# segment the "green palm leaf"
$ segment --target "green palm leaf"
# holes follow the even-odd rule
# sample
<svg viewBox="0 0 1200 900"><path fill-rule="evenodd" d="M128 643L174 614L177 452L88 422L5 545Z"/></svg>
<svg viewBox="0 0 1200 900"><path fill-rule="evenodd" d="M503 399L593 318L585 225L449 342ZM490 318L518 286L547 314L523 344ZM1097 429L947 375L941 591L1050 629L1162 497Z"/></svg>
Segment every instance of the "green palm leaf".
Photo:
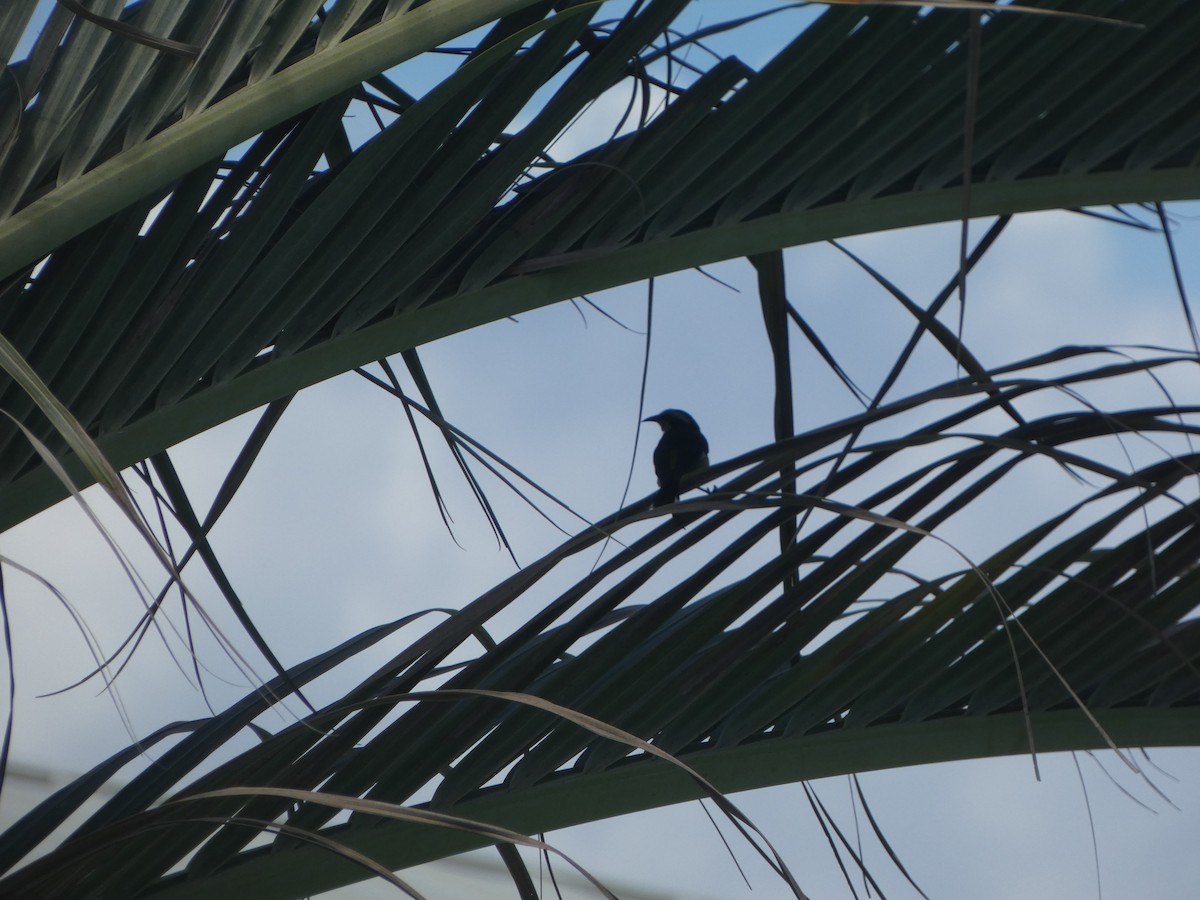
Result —
<svg viewBox="0 0 1200 900"><path fill-rule="evenodd" d="M475 326L593 291L748 254L757 265L775 372L777 441L706 471L713 493L661 510L640 501L584 530L411 642L343 696L233 754L234 742L283 699L352 660L404 624L381 625L296 667L211 718L163 728L61 791L0 836L0 892L8 895L301 896L367 876L358 853L392 870L521 835L703 795L707 788L671 769L680 760L722 792L875 768L1021 751L1200 742L1200 632L1193 617L1200 516L1194 496L1196 408L1186 402L1099 409L1074 400L1076 391L1195 369L1194 353L1076 347L989 368L936 316L954 284L926 311L875 272L902 307L964 367L963 377L895 399L884 389L865 412L793 435L787 302L778 250L794 244L959 218L969 182L971 216L1004 216L964 265L965 273L1015 212L1200 196L1195 52L1200 6L1179 0L1136 8L1142 28L1019 12L985 18L978 83L967 89L963 15L890 4L831 7L757 70L732 57L698 65L676 34L687 0L649 0L610 20L602 3L517 0L398 2L90 3L88 22L57 5L0 89L0 328L8 354L0 404L20 427L0 421L0 524L17 524L64 496L63 477L37 451L47 446L81 484L105 475L91 439L118 469L153 457L192 542L236 608L241 605L204 537L228 496L201 522L164 450L264 403L274 404L228 482L235 489L290 396L322 380ZM981 497L1030 489L1028 471L1042 464L1091 479L1078 504L997 539L982 558L910 567ZM607 91L625 84L643 101L636 129L603 138L566 163L551 158L554 140ZM149 744L182 735L44 858L29 852ZM469 38L458 65L428 90L408 89L398 63ZM1041 9L1116 18L1133 12L1118 0L1054 0ZM520 600L539 611L480 652L480 632ZM1 57L32 14L35 3L0 10ZM962 162L964 102L975 94L972 159ZM613 537L621 548L589 572L581 556ZM1113 462L1132 435L1151 447L1135 462ZM351 125L350 109L377 119L370 133Z"/></svg>

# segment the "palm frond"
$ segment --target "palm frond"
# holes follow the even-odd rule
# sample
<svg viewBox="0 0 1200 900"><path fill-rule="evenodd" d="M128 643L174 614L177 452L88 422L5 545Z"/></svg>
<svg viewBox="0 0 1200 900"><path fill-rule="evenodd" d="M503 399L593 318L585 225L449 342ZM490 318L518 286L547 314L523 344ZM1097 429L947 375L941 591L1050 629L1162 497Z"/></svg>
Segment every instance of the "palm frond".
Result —
<svg viewBox="0 0 1200 900"><path fill-rule="evenodd" d="M883 767L1019 751L1200 742L1200 629L1194 616L1200 534L1198 407L1190 401L1097 402L1113 385L1195 378L1194 351L1072 346L996 366L974 356L936 314L1015 212L1197 197L1200 187L1196 60L1200 5L1179 0L1136 7L1118 0L1046 0L1039 14L972 15L904 3L834 4L756 70L735 57L683 57L724 26L686 33L686 0L649 0L608 21L601 2L515 0L169 3L96 0L83 16L57 3L25 54L0 75L0 319L7 371L0 397L0 528L22 521L62 497L67 483L116 479L115 470L150 458L192 546L237 603L206 538L289 399L300 389L401 352L451 447L468 445L436 409L415 348L486 322L604 288L745 255L758 265L777 394L775 441L696 474L684 488L717 483L704 497L652 509L644 499L588 527L404 645L368 676L298 720L283 707L417 618L384 624L288 668L260 641L278 674L224 711L159 729L63 789L0 836L0 892L10 896L215 896L253 884L257 896L302 896L366 876L365 859L389 871L496 841L701 795ZM865 411L794 434L781 247L891 228L993 215L999 219L928 310L867 266L910 315L962 363L964 376L897 398L890 393L908 350ZM203 522L164 452L180 440L271 403ZM631 88L629 109L564 163L551 150L588 109L618 87ZM1001 537L972 534L968 516L999 493L1030 497L1028 516ZM125 784L44 858L30 854L106 782ZM36 3L14 2L0 12L0 60L13 57ZM434 49L455 59L444 78L423 88L400 63ZM1071 481L1073 504L1050 512L1036 506L1039 474ZM536 611L498 640L487 631L520 601ZM612 537L618 550L590 569L582 554ZM271 734L259 719L278 710L288 724ZM1135 12L1141 29L1101 22ZM433 819L490 827L429 828ZM702 782L672 770L682 760Z"/></svg>
<svg viewBox="0 0 1200 900"><path fill-rule="evenodd" d="M972 429L1008 404L1018 407L1135 373L1196 366L1191 355L1149 355L1134 363L1110 364L1100 348L1066 351L943 385L719 464L703 477L722 481L710 495L663 509L681 513L643 534L565 592L538 602L541 611L482 656L466 649L476 630L523 596L537 597L549 573L579 565L579 552L658 513L638 503L566 542L412 643L346 695L205 774L199 768L269 706L262 691L198 724L87 821L59 851L12 873L0 885L11 891L57 884L79 893L118 884L172 896L210 894L231 878L270 881L284 897L294 876L313 890L366 873L357 866L315 860L313 847L282 833L271 852L253 848L241 820L280 821L399 868L484 842L478 834L455 837L379 823L364 810L338 825L333 807L297 794L218 795L224 787L282 787L405 804L432 789L427 809L530 833L696 794L665 776L653 758L534 708L516 707L471 692L520 692L611 724L676 755L724 791L911 762L1034 749L1200 740L1200 631L1193 627L1200 518L1194 483L1200 456L1165 449L1197 431L1194 407L1092 410L1071 403L993 436ZM994 547L985 558L931 570L925 547L985 494L1022 490L1025 474L1043 458L1102 480L1073 505ZM77 852L125 818L154 810L155 829L139 835L139 853L94 867ZM283 695L390 633L392 626L373 630L269 685ZM12 829L1 845L9 868L72 806L59 797L53 819L40 812ZM1160 442L1163 456L1123 471L1106 460L1126 435ZM804 508L812 511L807 528L782 552L768 550L770 535ZM860 431L867 437L833 476L826 474L844 438ZM83 779L90 785L135 759L136 746ZM917 565L929 572L922 584L901 588L894 572ZM449 675L439 666L466 651L469 662ZM1027 375L1050 364L1059 369L1052 381ZM794 495L784 487L794 469L801 487ZM185 876L170 873L186 857Z"/></svg>
<svg viewBox="0 0 1200 900"><path fill-rule="evenodd" d="M28 183L0 231L0 268L7 276L0 326L121 466L272 399L383 356L516 312L652 275L820 239L959 217L961 192L962 20L951 12L888 8L831 8L756 73L733 58L717 61L689 82L657 118L533 179L526 176L552 139L603 92L643 71L659 37L687 4L658 0L593 42L588 4L575 4L547 20L544 7L528 3L496 25L465 63L348 155L337 113L359 81L331 81L309 109L279 105L262 134L240 133L168 177L145 179L133 154L153 151L156 172L170 153L142 142L55 189L64 172L30 114L23 116L4 184ZM1194 4L1171 1L1141 10L1143 30L1024 15L1000 16L984 25L970 214L1195 196L1197 135L1189 111L1199 80L1187 76L1192 35L1200 31ZM8 524L60 497L56 483L11 434L0 456ZM242 68L227 76L228 98L165 129L162 138L205 115L235 120L238 98L303 72L323 56L308 43L332 26L332 17L296 38L295 64L244 88ZM140 187L126 210L84 215L75 185L120 166ZM85 36L115 55L122 37L85 22L46 66L81 65ZM379 3L363 6L362 38L425 12L427 5L387 20ZM35 216L70 204L75 240L48 236ZM552 97L518 129L521 110L547 89ZM1071 10L1104 14L1117 5L1093 0L1071 4ZM254 142L226 164L213 162L241 137ZM29 93L12 89L4 102L10 110ZM80 272L89 272L86 292L73 286ZM71 295L71 315L51 315ZM22 165L45 175L15 176Z"/></svg>

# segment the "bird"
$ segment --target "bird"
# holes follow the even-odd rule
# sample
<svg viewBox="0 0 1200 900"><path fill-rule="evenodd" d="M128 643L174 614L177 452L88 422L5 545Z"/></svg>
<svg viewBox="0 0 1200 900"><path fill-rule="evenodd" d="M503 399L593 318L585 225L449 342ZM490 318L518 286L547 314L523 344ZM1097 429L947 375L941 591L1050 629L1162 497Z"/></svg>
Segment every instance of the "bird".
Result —
<svg viewBox="0 0 1200 900"><path fill-rule="evenodd" d="M653 462L660 490L654 496L651 505L658 506L678 500L680 482L688 474L708 467L708 443L693 417L683 410L671 408L642 421L659 423L663 434L653 453Z"/></svg>

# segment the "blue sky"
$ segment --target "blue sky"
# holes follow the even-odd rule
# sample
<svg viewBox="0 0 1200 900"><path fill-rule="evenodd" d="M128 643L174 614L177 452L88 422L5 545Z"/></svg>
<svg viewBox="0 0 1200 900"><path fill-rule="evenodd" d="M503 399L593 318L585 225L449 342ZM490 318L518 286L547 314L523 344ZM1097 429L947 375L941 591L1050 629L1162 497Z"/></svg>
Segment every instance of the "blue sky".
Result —
<svg viewBox="0 0 1200 900"><path fill-rule="evenodd" d="M440 451L434 449L462 549L441 529L403 413L394 401L353 374L314 387L297 399L214 536L216 549L265 634L285 662L298 661L381 621L430 606L462 606L512 571ZM653 490L651 427L634 451L644 338L583 307L561 304L438 342L420 351L444 412L458 425L593 519L616 508L632 464L634 498ZM1087 899L1098 895L1087 806L1072 756L1043 758L1043 781L1035 782L1028 758L965 762L865 774L861 779L873 809L908 869L931 897ZM963 338L985 365L995 365L1068 343L1187 345L1162 237L1064 212L1020 216L971 278ZM771 440L770 368L750 264L736 259L709 269L739 293L691 271L658 280L646 412L673 405L692 411L707 433L716 462ZM1200 870L1192 845L1200 827L1200 751L1163 749L1150 756L1179 781L1148 771L1177 811L1107 753L1078 757L1092 812L1105 897L1191 898ZM81 769L130 742L112 704L91 686L39 699L83 673L90 663L68 617L49 593L29 580L6 575L19 675L14 757ZM698 807L690 804L552 834L549 839L601 876L665 885L683 897L777 897L782 889L744 847L740 850L755 889L747 891ZM893 301L834 249L812 245L787 251L789 293L858 382L873 388L911 327ZM78 510L66 502L3 536L3 553L51 579L110 648L133 623L141 608L105 547ZM735 798L783 851L805 889L817 898L849 896L799 787L785 786ZM957 267L957 225L851 238L849 245L921 302L927 302ZM156 641L148 641L117 686L138 735L168 720L205 714L203 703ZM1060 508L1080 490L1061 473L1047 473L1027 495L990 497L982 521L957 523L950 539L970 555L986 552L997 525ZM190 441L172 453L199 507L211 496L254 420L249 415ZM854 411L853 402L794 334L797 423L801 430ZM522 562L556 545L560 536L495 485L490 489ZM1189 291L1200 291L1200 204L1169 205ZM635 285L591 297L632 329L645 328L646 285ZM956 376L953 360L925 345L897 393ZM210 641L201 654L212 668L211 695L227 702L244 690ZM826 779L815 786L843 827L853 828L846 779ZM742 55L754 64L783 33L780 16L755 30ZM188 580L229 634L237 633L199 570ZM867 852L890 897L910 896L876 847ZM1179 402L1195 397L1194 378L1178 380ZM598 104L596 129L624 104ZM701 3L697 14L714 21L722 4ZM1105 402L1148 402L1138 393ZM1145 809L1114 786L1110 776L1149 808Z"/></svg>

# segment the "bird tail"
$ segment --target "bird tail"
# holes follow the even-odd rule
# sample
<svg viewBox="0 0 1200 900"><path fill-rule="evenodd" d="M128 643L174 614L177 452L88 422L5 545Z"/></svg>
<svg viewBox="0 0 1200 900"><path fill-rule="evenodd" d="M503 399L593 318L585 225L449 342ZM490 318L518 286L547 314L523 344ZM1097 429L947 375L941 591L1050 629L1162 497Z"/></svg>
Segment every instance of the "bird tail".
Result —
<svg viewBox="0 0 1200 900"><path fill-rule="evenodd" d="M679 495L677 489L673 489L669 487L661 487L653 496L651 500L651 508L665 505L676 501Z"/></svg>

